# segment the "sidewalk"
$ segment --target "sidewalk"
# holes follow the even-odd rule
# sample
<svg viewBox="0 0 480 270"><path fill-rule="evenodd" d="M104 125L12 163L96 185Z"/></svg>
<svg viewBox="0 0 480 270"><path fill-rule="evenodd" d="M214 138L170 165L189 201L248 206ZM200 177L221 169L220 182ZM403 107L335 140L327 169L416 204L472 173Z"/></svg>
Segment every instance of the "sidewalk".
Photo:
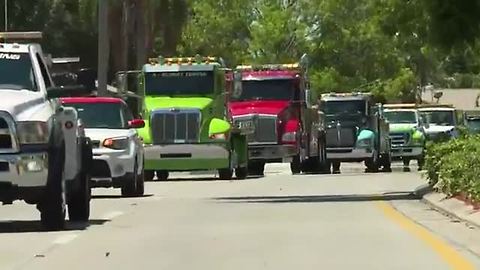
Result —
<svg viewBox="0 0 480 270"><path fill-rule="evenodd" d="M474 207L456 198L448 198L445 194L432 191L425 194L421 194L422 198L422 201L430 206L448 216L450 216L468 223L480 228L480 209L474 209Z"/></svg>

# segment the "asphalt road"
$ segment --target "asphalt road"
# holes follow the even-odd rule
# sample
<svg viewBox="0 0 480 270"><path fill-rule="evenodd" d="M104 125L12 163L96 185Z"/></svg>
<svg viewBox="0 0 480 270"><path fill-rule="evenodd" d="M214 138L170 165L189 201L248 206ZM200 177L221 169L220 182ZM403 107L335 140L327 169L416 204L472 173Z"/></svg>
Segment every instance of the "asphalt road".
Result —
<svg viewBox="0 0 480 270"><path fill-rule="evenodd" d="M436 269L480 269L480 234L478 229L444 216L417 200L411 192L424 183L417 172L403 172L398 168L391 174L365 174L359 165L344 166L341 175L309 175L293 176L288 173L288 165L274 165L267 167L267 177L237 181L219 181L200 175L176 175L180 178L164 182L149 182L146 187L148 195L142 198L119 198L119 190L105 189L96 190L92 207L92 221L88 224L69 224L69 230L61 232L42 232L37 221L39 215L33 207L20 202L0 208L0 269L119 269L209 269L369 269Z"/></svg>

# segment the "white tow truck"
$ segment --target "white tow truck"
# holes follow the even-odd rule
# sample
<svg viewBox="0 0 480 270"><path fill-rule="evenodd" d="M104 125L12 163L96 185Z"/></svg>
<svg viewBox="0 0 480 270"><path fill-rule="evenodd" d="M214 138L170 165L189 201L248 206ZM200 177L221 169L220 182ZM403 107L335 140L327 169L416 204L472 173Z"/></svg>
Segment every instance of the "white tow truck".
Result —
<svg viewBox="0 0 480 270"><path fill-rule="evenodd" d="M75 109L61 106L58 98L69 92L68 88L59 88L54 86L40 45L26 40L41 39L42 32L0 32L0 39L6 42L0 44L0 201L4 204L10 204L16 200L23 200L29 204L36 204L40 213L42 225L49 230L64 229L67 206L70 221L88 221L90 213L90 204L89 169L92 161L92 149L90 141L85 135Z"/></svg>

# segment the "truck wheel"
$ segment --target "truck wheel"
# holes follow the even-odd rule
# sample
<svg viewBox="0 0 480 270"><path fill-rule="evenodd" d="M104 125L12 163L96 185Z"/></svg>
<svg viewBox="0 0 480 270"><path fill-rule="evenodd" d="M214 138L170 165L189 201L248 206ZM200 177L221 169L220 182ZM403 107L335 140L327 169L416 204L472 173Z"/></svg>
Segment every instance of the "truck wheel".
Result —
<svg viewBox="0 0 480 270"><path fill-rule="evenodd" d="M235 169L235 172L236 178L242 180L247 178L248 174L248 168L246 167L239 167Z"/></svg>
<svg viewBox="0 0 480 270"><path fill-rule="evenodd" d="M91 190L89 185L90 179L89 169L92 163L92 147L90 139L86 138L84 143L82 145L82 166L80 175L78 180L80 183L77 190L73 191L69 199L68 207L69 221L78 221L85 222L89 220L90 210Z"/></svg>
<svg viewBox="0 0 480 270"><path fill-rule="evenodd" d="M369 172L378 172L378 170L380 166L377 154L375 153L374 153L372 158L365 160L365 166L368 168L364 171Z"/></svg>
<svg viewBox="0 0 480 270"><path fill-rule="evenodd" d="M223 180L230 180L232 179L233 171L229 168L225 168L227 169L220 169L218 170L219 176L220 179Z"/></svg>
<svg viewBox="0 0 480 270"><path fill-rule="evenodd" d="M292 175L293 174L300 174L301 170L301 164L299 155L295 155L297 156L294 156L292 162L290 162L290 167Z"/></svg>
<svg viewBox="0 0 480 270"><path fill-rule="evenodd" d="M403 171L406 172L410 172L409 163L410 165L410 159L406 158L404 158L403 161Z"/></svg>
<svg viewBox="0 0 480 270"><path fill-rule="evenodd" d="M52 147L52 148L49 154L49 167L46 191L44 199L38 205L41 215L41 222L44 228L48 230L60 230L65 227L66 203L65 182L63 178L64 172L65 150L63 141L62 143L62 147Z"/></svg>
<svg viewBox="0 0 480 270"><path fill-rule="evenodd" d="M324 174L328 174L332 173L331 167L332 165L332 163L327 161L326 159L322 164L322 172L320 173Z"/></svg>
<svg viewBox="0 0 480 270"><path fill-rule="evenodd" d="M332 162L332 174L340 174L340 170L341 162L337 161L333 161L335 162Z"/></svg>
<svg viewBox="0 0 480 270"><path fill-rule="evenodd" d="M167 180L169 176L169 172L165 170L158 170L157 172L156 170L157 180L163 181Z"/></svg>
<svg viewBox="0 0 480 270"><path fill-rule="evenodd" d="M302 167L303 167L302 171L312 174L318 173L322 171L322 164L319 157L311 157L305 161Z"/></svg>
<svg viewBox="0 0 480 270"><path fill-rule="evenodd" d="M418 171L424 170L423 169L425 162L425 158L423 154L422 156L420 156L417 160L418 167Z"/></svg>
<svg viewBox="0 0 480 270"><path fill-rule="evenodd" d="M155 175L155 171L151 170L144 170L144 180L145 182L149 181L153 181L153 179Z"/></svg>
<svg viewBox="0 0 480 270"><path fill-rule="evenodd" d="M250 175L259 176L263 176L264 174L265 162L261 161L250 161L248 165L248 174Z"/></svg>
<svg viewBox="0 0 480 270"><path fill-rule="evenodd" d="M385 154L381 156L381 164L379 165L383 166L383 171L386 172L392 172L391 165L391 155L389 154Z"/></svg>

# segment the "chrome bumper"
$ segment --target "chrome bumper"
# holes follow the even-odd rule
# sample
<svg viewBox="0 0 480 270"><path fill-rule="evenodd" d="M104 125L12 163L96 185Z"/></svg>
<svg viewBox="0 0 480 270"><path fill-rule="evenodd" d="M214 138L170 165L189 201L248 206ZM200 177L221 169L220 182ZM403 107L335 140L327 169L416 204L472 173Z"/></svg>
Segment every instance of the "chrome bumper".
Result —
<svg viewBox="0 0 480 270"><path fill-rule="evenodd" d="M48 171L48 155L45 151L41 153L35 153L27 154L29 153L13 154L0 154L0 183L7 183L19 187L43 187L47 185Z"/></svg>
<svg viewBox="0 0 480 270"><path fill-rule="evenodd" d="M298 148L294 145L248 145L249 159L252 160L276 160L281 159L285 162L288 162L291 158L299 153Z"/></svg>
<svg viewBox="0 0 480 270"><path fill-rule="evenodd" d="M393 158L404 157L417 157L422 155L423 151L423 147L392 147L391 151L392 155Z"/></svg>
<svg viewBox="0 0 480 270"><path fill-rule="evenodd" d="M373 157L373 151L369 150L370 149L344 148L327 148L327 159L331 160L346 161L362 161Z"/></svg>

